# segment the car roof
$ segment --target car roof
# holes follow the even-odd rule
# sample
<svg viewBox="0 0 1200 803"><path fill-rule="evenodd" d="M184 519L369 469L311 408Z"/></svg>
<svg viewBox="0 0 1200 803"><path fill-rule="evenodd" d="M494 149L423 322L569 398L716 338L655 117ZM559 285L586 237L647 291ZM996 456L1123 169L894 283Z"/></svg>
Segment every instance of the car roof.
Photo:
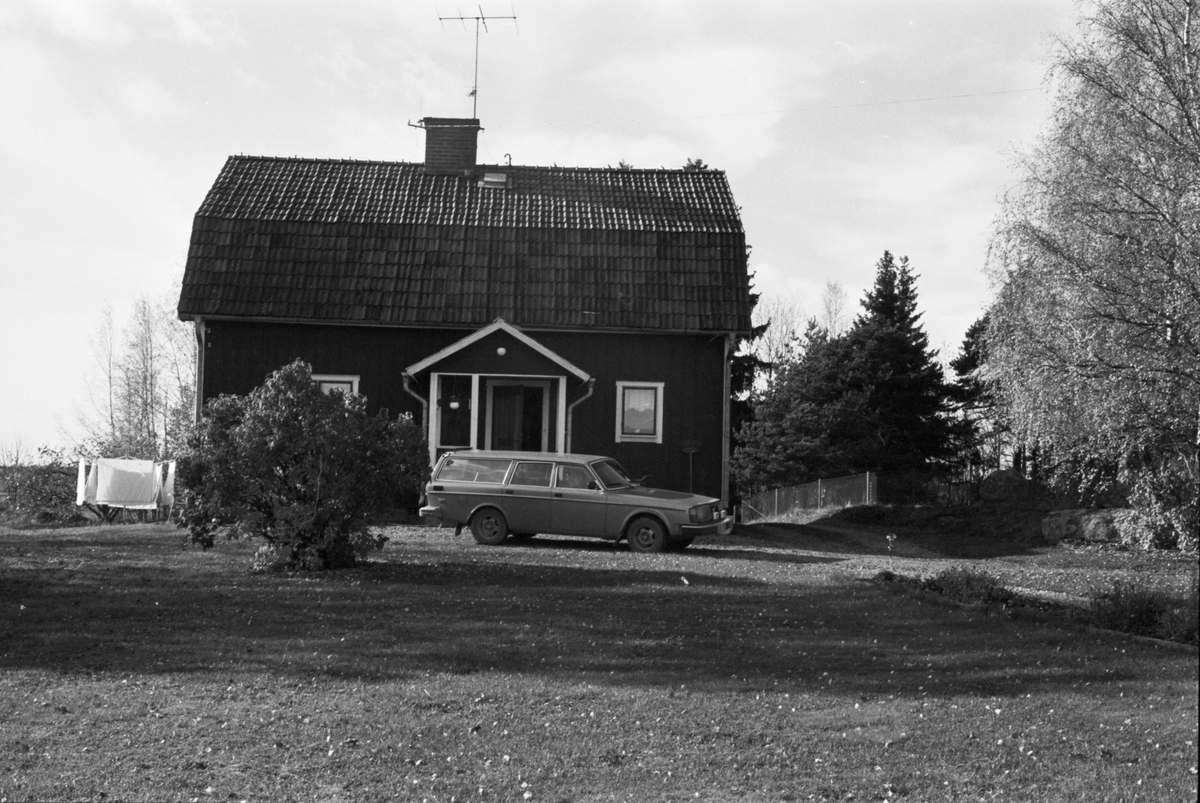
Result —
<svg viewBox="0 0 1200 803"><path fill-rule="evenodd" d="M458 450L447 453L443 456L471 457L541 461L562 461L586 463L614 458L605 456L565 453L513 451L471 450Z"/></svg>

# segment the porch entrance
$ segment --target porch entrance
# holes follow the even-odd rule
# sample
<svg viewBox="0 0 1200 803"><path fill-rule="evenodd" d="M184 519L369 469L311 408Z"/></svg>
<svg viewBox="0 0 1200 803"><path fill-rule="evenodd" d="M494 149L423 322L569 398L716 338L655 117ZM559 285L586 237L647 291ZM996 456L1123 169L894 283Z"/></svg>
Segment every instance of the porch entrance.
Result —
<svg viewBox="0 0 1200 803"><path fill-rule="evenodd" d="M590 396L593 377L516 328L499 319L407 368L403 373L406 391L426 403L426 428L431 463L448 450L485 449L564 454L570 447L570 420L572 407ZM580 383L576 391L583 394L568 407L568 382L572 378Z"/></svg>
<svg viewBox="0 0 1200 803"><path fill-rule="evenodd" d="M544 452L549 451L550 411L550 380L487 380L487 411L486 438L487 448L498 450Z"/></svg>
<svg viewBox="0 0 1200 803"><path fill-rule="evenodd" d="M434 399L430 436L435 458L446 451L475 448L512 451L551 452L558 450L562 434L559 430L562 416L565 377L499 376L435 373L431 376Z"/></svg>

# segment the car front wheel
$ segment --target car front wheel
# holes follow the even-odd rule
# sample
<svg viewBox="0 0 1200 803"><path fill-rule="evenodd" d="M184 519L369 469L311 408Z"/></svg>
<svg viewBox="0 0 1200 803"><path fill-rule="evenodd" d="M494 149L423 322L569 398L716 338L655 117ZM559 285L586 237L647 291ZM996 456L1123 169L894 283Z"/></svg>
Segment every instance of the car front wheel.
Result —
<svg viewBox="0 0 1200 803"><path fill-rule="evenodd" d="M631 523L627 532L627 541L631 551L645 553L654 553L661 552L666 548L667 538L663 526L655 519L648 517L640 517Z"/></svg>
<svg viewBox="0 0 1200 803"><path fill-rule="evenodd" d="M508 534L508 526L503 514L494 508L484 508L476 513L471 520L471 526L472 534L477 543L484 545L497 545L503 542Z"/></svg>

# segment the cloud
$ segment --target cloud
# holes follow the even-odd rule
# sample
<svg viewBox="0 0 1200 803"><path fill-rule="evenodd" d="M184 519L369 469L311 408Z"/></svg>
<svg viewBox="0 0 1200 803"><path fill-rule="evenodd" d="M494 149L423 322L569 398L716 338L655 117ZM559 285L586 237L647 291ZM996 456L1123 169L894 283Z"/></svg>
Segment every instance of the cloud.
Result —
<svg viewBox="0 0 1200 803"><path fill-rule="evenodd" d="M23 3L17 5L22 5L43 23L47 22L56 34L67 39L86 44L118 47L134 39L133 27L115 11L117 4L108 0L51 0Z"/></svg>
<svg viewBox="0 0 1200 803"><path fill-rule="evenodd" d="M810 166L797 191L776 220L770 211L751 208L747 216L760 225L749 232L752 243L758 236L774 245L750 261L758 274L761 290L797 297L811 307L828 279L842 282L855 303L874 280L874 265L885 250L910 257L919 278L918 287L927 328L936 342L955 341L982 310L988 295L981 271L991 218L995 188L1003 175L1001 158L984 142L955 143L937 135L890 138L878 132L874 148L859 143L852 154ZM777 249L783 226L792 234L786 258Z"/></svg>
<svg viewBox="0 0 1200 803"><path fill-rule="evenodd" d="M161 121L170 118L183 118L189 113L189 107L156 81L146 76L134 76L120 86L118 93L121 105L133 120L141 122Z"/></svg>

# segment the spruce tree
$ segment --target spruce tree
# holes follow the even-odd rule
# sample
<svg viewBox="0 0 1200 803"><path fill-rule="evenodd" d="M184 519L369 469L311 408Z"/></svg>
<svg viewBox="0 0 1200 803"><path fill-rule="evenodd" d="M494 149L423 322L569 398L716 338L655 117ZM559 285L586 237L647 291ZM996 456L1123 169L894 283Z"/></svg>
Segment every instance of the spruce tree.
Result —
<svg viewBox="0 0 1200 803"><path fill-rule="evenodd" d="M920 322L917 306L916 278L904 257L898 262L887 251L877 265L876 283L862 300L863 312L845 335L833 337L813 320L802 340L800 358L782 368L756 403L754 419L743 426L731 467L745 492L870 471L885 472L921 469L953 452L952 425L948 415L948 390Z"/></svg>
<svg viewBox="0 0 1200 803"><path fill-rule="evenodd" d="M917 310L916 278L905 256L897 262L886 250L878 263L875 284L862 301L863 311L847 335L856 358L850 365L849 386L867 394L868 405L875 413L875 430L868 435L864 456L872 458L877 470L886 471L921 468L948 455L952 449L952 434L948 411L948 390L939 364L920 323L921 315Z"/></svg>
<svg viewBox="0 0 1200 803"><path fill-rule="evenodd" d="M956 455L954 459L960 478L978 481L989 471L999 469L1004 451L1013 448L1008 423L997 397L997 387L995 381L986 377L988 314L984 313L967 329L957 356L948 363L956 378L948 384L948 395L954 414L953 420Z"/></svg>
<svg viewBox="0 0 1200 803"><path fill-rule="evenodd" d="M856 321L856 326L874 323L892 326L903 331L911 337L915 346L923 350L928 348L928 338L918 325L922 314L917 313L915 279L906 256L897 264L892 254L886 250L876 266L877 273L874 284L861 303L865 311Z"/></svg>

